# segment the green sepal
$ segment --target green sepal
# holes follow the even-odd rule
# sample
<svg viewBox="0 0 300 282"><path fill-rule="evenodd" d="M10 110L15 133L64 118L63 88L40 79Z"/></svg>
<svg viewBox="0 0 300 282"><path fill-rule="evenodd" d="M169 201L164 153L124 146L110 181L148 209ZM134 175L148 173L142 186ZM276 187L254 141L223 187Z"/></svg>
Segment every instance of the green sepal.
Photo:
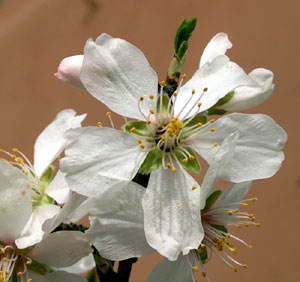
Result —
<svg viewBox="0 0 300 282"><path fill-rule="evenodd" d="M206 246L202 247L200 246L198 249L198 253L200 258L202 262L207 260L208 256L208 254Z"/></svg>
<svg viewBox="0 0 300 282"><path fill-rule="evenodd" d="M211 224L212 227L223 232L228 233L228 231L226 227L222 225L219 225Z"/></svg>
<svg viewBox="0 0 300 282"><path fill-rule="evenodd" d="M192 119L189 123L184 126L187 127L191 127L199 123L199 122L203 124L205 124L207 121L207 117L205 116L196 116L196 117Z"/></svg>
<svg viewBox="0 0 300 282"><path fill-rule="evenodd" d="M142 174L148 174L162 166L162 151L157 149L149 152L146 157L140 168L139 172Z"/></svg>
<svg viewBox="0 0 300 282"><path fill-rule="evenodd" d="M207 210L211 208L217 200L222 193L222 191L220 190L216 190L210 194L206 200L206 204L204 210Z"/></svg>
<svg viewBox="0 0 300 282"><path fill-rule="evenodd" d="M91 270L87 277L87 281L90 282L98 282L98 277L96 268L95 268Z"/></svg>
<svg viewBox="0 0 300 282"><path fill-rule="evenodd" d="M186 162L183 161L186 157L181 153L177 151L175 151L175 154L177 159L180 163L182 167L190 171L195 173L199 173L201 169L201 168L197 159L197 157L192 149L188 147L185 147L185 148L189 153L189 154L193 156L195 158L192 160L188 159L188 161Z"/></svg>
<svg viewBox="0 0 300 282"><path fill-rule="evenodd" d="M55 168L53 165L50 165L47 169L43 174L40 179L45 188L48 187L48 186L51 182L52 181Z"/></svg>
<svg viewBox="0 0 300 282"><path fill-rule="evenodd" d="M169 101L169 97L167 95L163 94L162 97L162 111L163 117L165 117L167 113ZM159 94L158 96L156 108L157 115L160 115L160 107L161 95ZM171 107L170 106L169 112L171 111Z"/></svg>
<svg viewBox="0 0 300 282"><path fill-rule="evenodd" d="M233 98L234 94L234 90L231 91L218 101L214 106L215 107L221 106L227 103Z"/></svg>
<svg viewBox="0 0 300 282"><path fill-rule="evenodd" d="M207 114L210 115L222 115L226 113L227 111L223 109L218 109L213 107L209 109L208 108Z"/></svg>
<svg viewBox="0 0 300 282"><path fill-rule="evenodd" d="M145 121L134 121L127 123L125 126L125 131L131 134L131 133L142 136L146 136L151 137L152 135L152 134L149 130ZM133 128L135 128L134 132L129 131Z"/></svg>
<svg viewBox="0 0 300 282"><path fill-rule="evenodd" d="M30 265L28 265L28 269L36 273L41 275L45 275L50 272L54 272L53 271L51 268L44 264L42 264L34 260L33 259Z"/></svg>

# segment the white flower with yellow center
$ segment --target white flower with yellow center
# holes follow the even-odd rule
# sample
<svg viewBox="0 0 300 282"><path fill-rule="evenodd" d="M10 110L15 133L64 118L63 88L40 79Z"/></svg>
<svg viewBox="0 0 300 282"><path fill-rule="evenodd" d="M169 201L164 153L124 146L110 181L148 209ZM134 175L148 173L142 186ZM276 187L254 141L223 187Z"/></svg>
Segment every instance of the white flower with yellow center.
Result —
<svg viewBox="0 0 300 282"><path fill-rule="evenodd" d="M137 172L145 174L151 173L147 190L143 202L146 227L157 232L147 233L147 240L152 247L156 248L163 242L165 249L160 252L171 259L175 259L182 249L185 253L199 245L202 238L198 235L201 228L199 210L199 185L184 169L198 173L200 169L196 153L202 156L208 163L212 163L219 144L231 133L238 131L239 137L231 163L223 172L222 178L237 182L269 177L278 170L284 157L281 151L287 135L269 116L260 115L231 114L217 120L207 120L206 111L222 99L229 99L237 88L248 84L250 79L242 69L224 54L230 46L227 36L222 33L213 38L204 51L199 68L191 79L184 85L180 82L178 88L170 98L164 93L164 81L159 91L157 76L141 51L124 40L115 38L103 33L96 41L88 40L85 47L83 62L80 73L80 78L86 90L118 114L136 119L126 124L124 132L110 128L87 127L71 130L66 134L70 142L66 149L66 157L61 160L61 170L67 174L66 179L74 191L89 197L96 197L115 184L133 179ZM180 225L183 220L189 228L174 232L170 226Z"/></svg>
<svg viewBox="0 0 300 282"><path fill-rule="evenodd" d="M64 174L58 171L53 179L54 170L51 165L63 150L67 142L63 136L66 130L73 128L79 127L86 115L76 116L74 111L69 109L60 112L52 123L47 126L44 131L40 134L35 143L34 150L34 164L32 164L26 156L16 148L12 149L12 153L1 149L0 151L10 157L9 163L19 168L29 180L31 191L31 197L33 210L30 218L16 242L19 248L24 248L40 241L44 233L42 229L42 225L46 220L55 216L60 211L60 207L55 204L55 200L59 204L65 203L69 195L70 190L65 180ZM7 160L1 158L2 162Z"/></svg>
<svg viewBox="0 0 300 282"><path fill-rule="evenodd" d="M0 162L0 196L1 200L0 207L0 274L0 282L11 282L15 281L22 282L29 282L33 281L40 282L82 282L86 281L82 277L62 271L55 271L54 269L73 265L81 259L91 253L90 245L81 232L56 232L51 234L47 234L41 242L34 246L31 245L24 249L16 245L16 242L20 236L32 213L32 202L30 184L29 179L18 169L12 166L7 162Z"/></svg>

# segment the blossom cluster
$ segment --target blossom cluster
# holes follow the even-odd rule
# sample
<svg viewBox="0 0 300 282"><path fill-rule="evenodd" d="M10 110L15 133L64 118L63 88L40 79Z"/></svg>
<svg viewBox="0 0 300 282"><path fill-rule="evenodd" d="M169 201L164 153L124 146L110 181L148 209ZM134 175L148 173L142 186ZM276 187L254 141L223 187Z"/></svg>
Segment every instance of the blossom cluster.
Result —
<svg viewBox="0 0 300 282"><path fill-rule="evenodd" d="M254 215L243 210L250 202L256 202L256 198L244 198L251 186L253 180L271 177L278 171L284 158L282 150L287 138L285 131L269 116L261 114L245 114L236 112L252 108L261 103L270 96L274 88L272 71L262 68L255 69L247 75L239 65L230 60L225 52L233 46L225 33L219 33L213 37L204 50L197 70L188 82L185 74L159 82L157 75L141 51L125 40L102 34L95 41L88 39L83 54L66 58L59 65L56 77L89 93L112 111L124 117L125 123L121 129L115 129L110 111L107 115L111 122L111 127L104 127L99 123L95 126L81 127L86 114L76 115L75 111L70 109L61 111L38 137L34 146L34 164L18 149L0 150L0 194L2 200L0 206L0 282L33 281L87 281L79 274L95 267L92 252L96 250L104 258L111 261L119 261L148 255L156 251L166 258L158 264L147 278L147 282L195 282L194 273L199 271L205 280L209 281L204 265L209 261L212 255L216 255L235 271L248 266L233 257L237 250L236 244L241 244L251 249L251 245L231 233L227 227L260 226ZM56 228L62 223L76 222L89 213L90 227L84 231L60 231ZM231 183L226 190L217 188L218 181L223 179ZM204 175L201 186L190 173ZM205 173L201 169L202 158L208 163L209 167ZM55 169L54 162L59 158L59 171Z"/></svg>

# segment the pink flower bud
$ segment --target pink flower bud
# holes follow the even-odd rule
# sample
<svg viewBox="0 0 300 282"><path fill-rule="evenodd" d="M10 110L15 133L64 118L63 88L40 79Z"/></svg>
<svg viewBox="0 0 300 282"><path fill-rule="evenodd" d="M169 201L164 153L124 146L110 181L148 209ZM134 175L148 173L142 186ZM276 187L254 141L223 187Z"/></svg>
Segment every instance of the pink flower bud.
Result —
<svg viewBox="0 0 300 282"><path fill-rule="evenodd" d="M57 73L55 73L55 76L59 79L72 85L73 86L83 89L85 89L81 81L79 76L83 60L84 55L78 55L74 56L71 56L63 59L58 67Z"/></svg>

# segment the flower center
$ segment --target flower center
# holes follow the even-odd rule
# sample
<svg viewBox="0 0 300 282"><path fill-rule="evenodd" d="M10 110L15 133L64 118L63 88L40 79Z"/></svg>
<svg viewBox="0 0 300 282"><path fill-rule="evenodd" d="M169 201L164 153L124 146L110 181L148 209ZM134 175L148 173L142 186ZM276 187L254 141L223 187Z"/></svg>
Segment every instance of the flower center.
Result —
<svg viewBox="0 0 300 282"><path fill-rule="evenodd" d="M2 246L0 243L0 281L3 282L9 282L13 281L13 276L15 275L17 279L17 281L22 282L31 282L32 280L33 279L29 278L28 266L30 266L32 262L32 260L24 255L18 253L16 249L12 246L10 245Z"/></svg>

